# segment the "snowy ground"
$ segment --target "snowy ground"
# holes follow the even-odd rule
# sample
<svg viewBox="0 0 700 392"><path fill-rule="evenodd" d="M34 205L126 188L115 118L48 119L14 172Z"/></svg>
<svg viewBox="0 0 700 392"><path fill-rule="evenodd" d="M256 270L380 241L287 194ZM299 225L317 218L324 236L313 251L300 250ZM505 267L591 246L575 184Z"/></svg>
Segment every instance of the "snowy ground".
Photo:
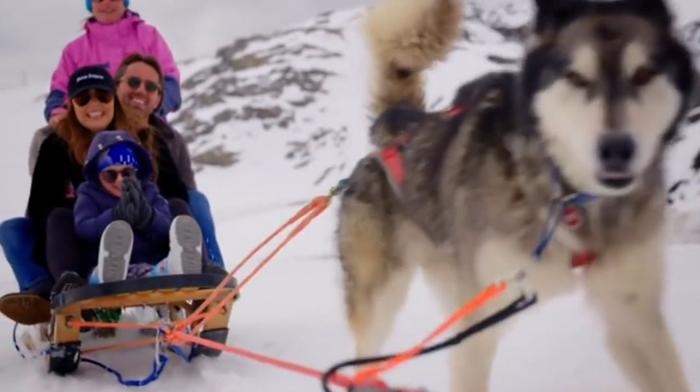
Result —
<svg viewBox="0 0 700 392"><path fill-rule="evenodd" d="M344 319L339 265L333 246L336 211L330 210L297 240L245 291L232 316L229 344L320 369L352 356L352 342ZM500 345L491 382L495 391L629 391L633 390L605 350L600 321L587 307L581 292L526 312ZM268 150L271 141L263 135L253 144L243 147L251 158L228 169L207 169L196 177L200 187L210 198L217 222L220 241L229 266L233 265L255 245L312 197L326 191L329 182L315 187L310 185L315 177L309 172L296 171L268 157L276 155ZM218 360L200 359L190 366L173 357L161 380L145 390L268 391L320 391L317 380L267 367L225 353ZM6 191L0 204L0 219L21 215L28 196L27 151L32 132L41 125L41 96L46 84L0 92L0 106L6 129L4 141L0 146L0 178ZM665 313L694 391L700 391L700 317L696 311L700 299L698 245L675 245L668 248L668 285L665 298ZM60 378L47 374L44 360L22 360L15 352L10 339L13 324L0 318L0 385L15 391L93 390L114 391L122 390L110 374L84 364L74 376ZM406 347L422 337L441 321L440 313L421 281L417 280L387 348L393 350ZM447 387L446 355L438 354L405 366L387 377L398 386L428 387L431 391L445 391ZM104 354L96 358L118 368L131 377L145 376L150 369L152 351L145 349L128 352ZM362 119L349 135L348 161L367 150ZM0 293L15 291L16 286L9 267L0 259ZM360 92L342 93L332 98L346 101L345 108L362 107L364 97ZM359 118L360 111L341 114Z"/></svg>

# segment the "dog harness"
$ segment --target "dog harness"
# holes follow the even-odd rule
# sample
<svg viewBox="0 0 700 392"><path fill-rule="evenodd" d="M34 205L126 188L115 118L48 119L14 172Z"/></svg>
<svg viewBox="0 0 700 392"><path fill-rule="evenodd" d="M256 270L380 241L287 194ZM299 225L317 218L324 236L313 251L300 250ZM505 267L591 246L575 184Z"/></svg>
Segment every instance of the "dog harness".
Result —
<svg viewBox="0 0 700 392"><path fill-rule="evenodd" d="M406 175L405 171L403 153L403 144L396 144L385 148L372 154L372 157L381 165L393 191L399 198L403 198L403 190L405 183Z"/></svg>
<svg viewBox="0 0 700 392"><path fill-rule="evenodd" d="M541 260L544 252L551 242L560 223L563 222L571 231L575 231L582 227L585 222L585 206L596 199L595 196L585 193L575 192L562 197L563 188L559 173L556 167L553 166L552 173L553 181L557 195L552 202L549 208L545 228L536 247L533 252L533 255L537 261ZM572 255L570 262L571 269L575 269L592 265L597 257L596 253L587 249L574 251Z"/></svg>
<svg viewBox="0 0 700 392"><path fill-rule="evenodd" d="M553 166L553 184L558 195L552 202L549 209L545 228L533 253L536 260L541 260L544 252L553 239L558 225L562 222L572 231L579 229L585 222L584 206L594 200L594 196L583 193L573 193L562 197L563 188L558 169ZM401 132L391 145L373 153L371 155L381 166L392 189L399 199L403 198L406 179L405 158L404 160L405 147L410 141L409 133ZM573 252L570 263L572 269L590 266L597 257L594 251L586 250ZM448 117L455 117L462 114L467 110L460 106L454 106L443 113Z"/></svg>
<svg viewBox="0 0 700 392"><path fill-rule="evenodd" d="M396 196L402 199L404 192L404 188L406 177L406 171L404 161L405 147L410 141L410 134L407 132L399 132L391 145L369 155L374 158L381 166ZM461 106L453 106L442 113L447 117L452 118L461 115L467 110Z"/></svg>

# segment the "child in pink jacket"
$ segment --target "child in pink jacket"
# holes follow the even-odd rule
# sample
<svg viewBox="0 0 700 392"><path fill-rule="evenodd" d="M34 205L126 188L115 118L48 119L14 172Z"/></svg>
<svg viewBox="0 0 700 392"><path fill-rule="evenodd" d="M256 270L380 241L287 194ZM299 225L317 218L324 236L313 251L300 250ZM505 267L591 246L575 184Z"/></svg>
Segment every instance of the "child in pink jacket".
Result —
<svg viewBox="0 0 700 392"><path fill-rule="evenodd" d="M171 52L168 46L156 28L144 22L138 14L128 9L129 0L85 0L87 9L93 14L84 25L85 33L71 42L64 49L59 64L52 77L50 92L46 100L45 117L52 126L66 114L66 93L69 76L80 67L91 65L105 66L113 76L122 60L130 54L135 53L152 56L158 60L164 72L165 82L161 115L176 111L180 108L181 100L179 81L180 74Z"/></svg>

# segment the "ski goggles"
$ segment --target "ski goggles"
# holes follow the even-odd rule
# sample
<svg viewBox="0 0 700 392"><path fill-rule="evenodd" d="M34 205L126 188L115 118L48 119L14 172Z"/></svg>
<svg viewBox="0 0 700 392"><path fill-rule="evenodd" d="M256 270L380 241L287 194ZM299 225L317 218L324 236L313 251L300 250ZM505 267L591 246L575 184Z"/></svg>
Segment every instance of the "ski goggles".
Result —
<svg viewBox="0 0 700 392"><path fill-rule="evenodd" d="M159 92L161 88L158 83L151 80L145 80L137 76L133 76L126 79L126 82L129 87L134 90L138 90L143 82L146 91L150 93Z"/></svg>
<svg viewBox="0 0 700 392"><path fill-rule="evenodd" d="M93 98L104 104L110 103L114 98L114 92L97 89L91 89L82 92L78 94L72 98L73 102L78 106L82 107L88 104Z"/></svg>
<svg viewBox="0 0 700 392"><path fill-rule="evenodd" d="M100 174L100 178L109 183L115 183L120 176L124 179L136 176L137 170L131 167L125 167L121 169L107 169L103 170Z"/></svg>

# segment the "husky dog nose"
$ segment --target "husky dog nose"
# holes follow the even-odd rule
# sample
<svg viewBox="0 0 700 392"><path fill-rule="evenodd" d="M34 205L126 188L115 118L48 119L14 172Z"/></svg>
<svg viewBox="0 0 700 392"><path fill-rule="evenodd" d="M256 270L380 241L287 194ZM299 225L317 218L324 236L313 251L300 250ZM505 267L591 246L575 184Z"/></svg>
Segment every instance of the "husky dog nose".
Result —
<svg viewBox="0 0 700 392"><path fill-rule="evenodd" d="M629 135L623 134L611 134L603 137L599 143L599 157L604 171L609 172L627 172L629 169L629 165L634 156L636 148L634 140Z"/></svg>

